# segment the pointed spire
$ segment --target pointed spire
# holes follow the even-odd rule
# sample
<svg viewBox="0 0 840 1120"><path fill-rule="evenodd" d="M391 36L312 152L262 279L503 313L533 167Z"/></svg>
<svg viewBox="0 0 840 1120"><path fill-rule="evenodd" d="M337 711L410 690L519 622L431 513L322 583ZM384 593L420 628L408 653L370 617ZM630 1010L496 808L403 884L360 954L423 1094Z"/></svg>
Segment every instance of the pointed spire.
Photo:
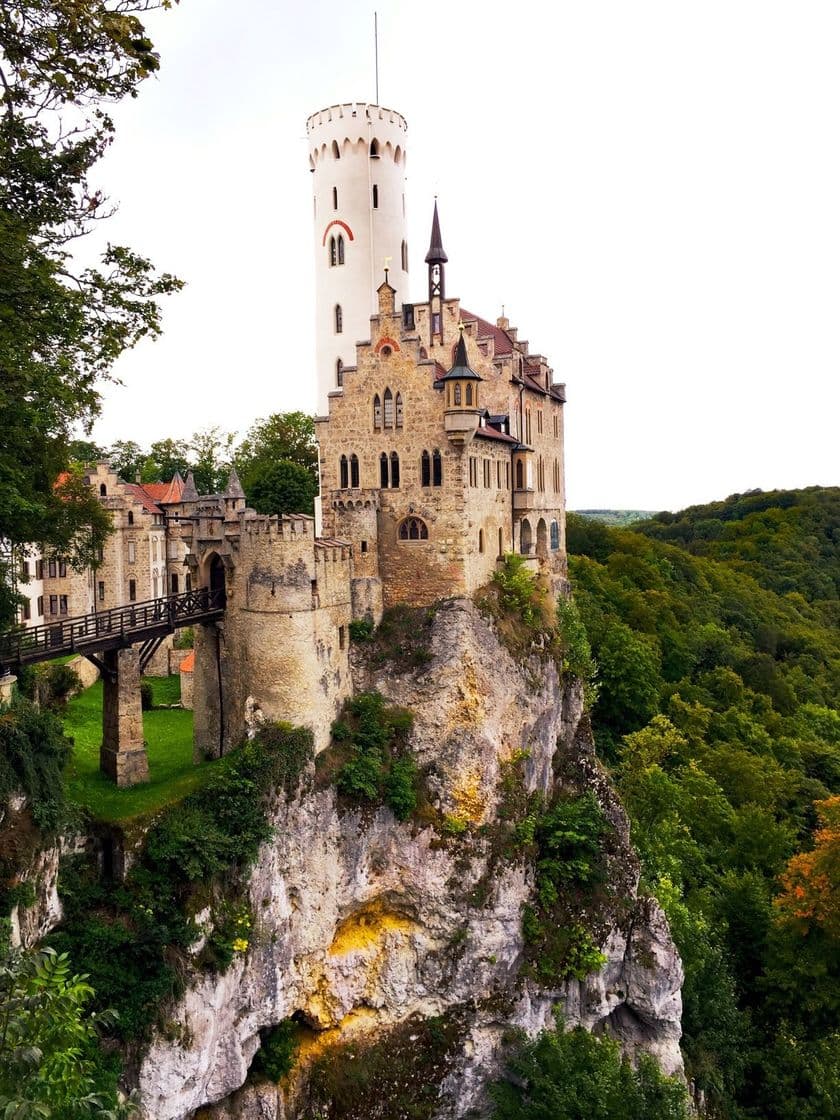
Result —
<svg viewBox="0 0 840 1120"><path fill-rule="evenodd" d="M245 494L237 474L235 467L232 467L229 475L225 492L225 496L231 498L244 498Z"/></svg>
<svg viewBox="0 0 840 1120"><path fill-rule="evenodd" d="M452 367L439 381L461 380L482 381L482 377L470 367L465 340L465 335L463 323L459 324L460 335L456 348Z"/></svg>
<svg viewBox="0 0 840 1120"><path fill-rule="evenodd" d="M465 340L463 324L460 327L459 339L457 344L453 363L453 367L462 367L469 368L469 363Z"/></svg>
<svg viewBox="0 0 840 1120"><path fill-rule="evenodd" d="M199 496L196 489L194 475L192 469L188 473L181 496L181 502L197 501Z"/></svg>
<svg viewBox="0 0 840 1120"><path fill-rule="evenodd" d="M446 263L448 258L443 248L440 227L437 204L437 199L435 198L430 244L429 250L425 258L425 262L429 264L442 263Z"/></svg>

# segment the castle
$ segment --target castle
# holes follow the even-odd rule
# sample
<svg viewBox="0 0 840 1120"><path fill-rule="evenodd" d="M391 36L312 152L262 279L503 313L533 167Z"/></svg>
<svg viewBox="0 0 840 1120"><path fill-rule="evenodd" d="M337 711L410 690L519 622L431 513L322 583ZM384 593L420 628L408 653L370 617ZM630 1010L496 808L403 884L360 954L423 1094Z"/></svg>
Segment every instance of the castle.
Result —
<svg viewBox="0 0 840 1120"><path fill-rule="evenodd" d="M397 112L362 103L332 106L307 121L313 186L316 269L316 351L320 496L316 519L305 516L266 517L250 509L234 471L223 493L199 496L190 477L148 486L123 482L103 463L89 470L87 480L112 514L114 530L96 569L75 577L54 557L43 580L44 613L49 621L133 602L205 587L224 594L224 617L196 627L193 690L196 759L223 755L263 718L311 726L317 750L328 745L331 724L350 695L349 626L354 619L380 620L384 609L399 604L424 606L447 597L470 596L488 582L505 553L516 552L559 593L566 583L563 445L564 387L503 316L493 323L466 310L446 292L446 261L436 201L426 264L426 301L408 302L409 258L405 214L406 122ZM139 664L137 649L121 650L111 687L124 712L106 728L108 770L121 785L147 776L138 698Z"/></svg>
<svg viewBox="0 0 840 1120"><path fill-rule="evenodd" d="M309 517L262 517L247 508L244 497L197 499L181 531L189 547L187 558L195 586L225 586L227 607L223 623L197 628L194 683L195 737L198 756L214 756L235 744L255 718L283 719L313 727L317 750L328 744L330 725L350 693L349 623L366 617L378 623L384 608L397 604L424 605L450 596L471 595L489 580L505 552L516 551L558 591L566 584L563 446L564 385L554 383L546 358L531 352L503 316L492 323L466 310L446 293L446 259L436 202L426 263L426 301L407 302L409 265L405 217L406 124L400 114L372 104L346 104L316 112L307 123L314 197L316 272L316 351L319 415L315 418L320 462L320 536Z"/></svg>

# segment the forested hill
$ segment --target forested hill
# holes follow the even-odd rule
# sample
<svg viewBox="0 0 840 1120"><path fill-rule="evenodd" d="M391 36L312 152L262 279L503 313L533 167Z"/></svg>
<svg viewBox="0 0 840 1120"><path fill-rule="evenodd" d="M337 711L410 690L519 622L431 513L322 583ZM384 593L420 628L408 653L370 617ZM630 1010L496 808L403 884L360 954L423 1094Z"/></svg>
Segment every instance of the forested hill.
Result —
<svg viewBox="0 0 840 1120"><path fill-rule="evenodd" d="M813 490L780 494L752 494L658 518L637 529L614 529L570 514L568 540L573 591L598 664L593 715L596 741L622 792L642 858L645 885L664 904L685 963L684 1047L689 1073L716 1115L731 1120L820 1120L840 1113L840 644L837 568L840 551L840 490Z"/></svg>
<svg viewBox="0 0 840 1120"><path fill-rule="evenodd" d="M634 526L634 530L684 548L694 554L726 561L751 575L764 586L782 594L797 592L810 601L836 603L840 595L840 487L812 487L802 490L761 492L755 491L733 495L724 501L690 507L678 513L660 513L648 521Z"/></svg>

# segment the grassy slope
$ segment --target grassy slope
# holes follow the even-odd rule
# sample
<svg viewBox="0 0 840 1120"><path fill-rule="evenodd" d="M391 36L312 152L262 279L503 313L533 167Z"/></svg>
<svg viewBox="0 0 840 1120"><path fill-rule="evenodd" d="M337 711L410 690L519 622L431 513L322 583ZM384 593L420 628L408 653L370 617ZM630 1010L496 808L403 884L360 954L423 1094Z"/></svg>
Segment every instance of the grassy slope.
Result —
<svg viewBox="0 0 840 1120"><path fill-rule="evenodd" d="M68 704L64 721L67 734L73 738L75 746L73 756L66 773L68 798L91 812L94 817L106 821L122 821L151 813L182 798L204 782L213 765L208 763L197 768L193 763L193 712L180 709L161 709L144 712L144 734L147 742L150 773L150 783L124 790L117 789L99 770L99 751L102 738L102 681L96 683ZM174 704L180 698L178 677L151 679L155 704Z"/></svg>

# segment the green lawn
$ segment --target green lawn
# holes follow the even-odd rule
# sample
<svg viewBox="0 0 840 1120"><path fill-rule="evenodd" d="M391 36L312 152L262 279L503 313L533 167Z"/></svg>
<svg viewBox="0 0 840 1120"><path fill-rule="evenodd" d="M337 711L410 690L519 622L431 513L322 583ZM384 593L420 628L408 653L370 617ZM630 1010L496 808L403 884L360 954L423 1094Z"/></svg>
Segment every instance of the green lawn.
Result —
<svg viewBox="0 0 840 1120"><path fill-rule="evenodd" d="M64 722L66 732L74 741L74 752L66 773L69 800L87 808L95 818L106 821L123 821L148 814L181 799L204 782L214 767L213 762L195 766L192 760L193 713L178 708L143 712L144 733L147 744L150 774L150 782L121 791L99 771L99 752L102 739L102 681L98 682L69 702L65 711ZM151 678L154 703L171 704L179 700L179 677Z"/></svg>

